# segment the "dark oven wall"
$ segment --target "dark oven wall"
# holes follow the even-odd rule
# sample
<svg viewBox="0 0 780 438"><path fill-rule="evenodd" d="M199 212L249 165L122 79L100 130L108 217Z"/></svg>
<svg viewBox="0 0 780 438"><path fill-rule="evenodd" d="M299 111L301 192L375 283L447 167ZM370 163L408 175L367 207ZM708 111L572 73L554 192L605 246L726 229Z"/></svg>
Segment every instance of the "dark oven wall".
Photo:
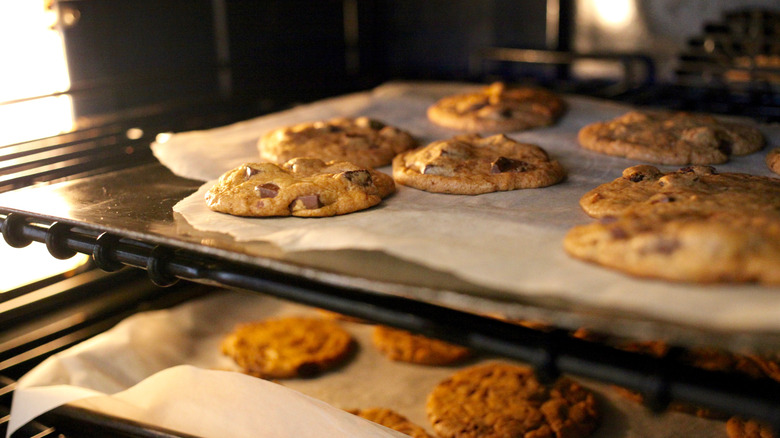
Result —
<svg viewBox="0 0 780 438"><path fill-rule="evenodd" d="M472 0L325 0L319 1L297 0L135 0L122 2L60 0L61 12L77 18L64 31L77 115L85 116L146 105L165 100L184 100L226 95L252 106L255 112L265 112L294 103L366 88L391 79L470 79L469 58L479 48L496 44L545 49L547 0Z"/></svg>

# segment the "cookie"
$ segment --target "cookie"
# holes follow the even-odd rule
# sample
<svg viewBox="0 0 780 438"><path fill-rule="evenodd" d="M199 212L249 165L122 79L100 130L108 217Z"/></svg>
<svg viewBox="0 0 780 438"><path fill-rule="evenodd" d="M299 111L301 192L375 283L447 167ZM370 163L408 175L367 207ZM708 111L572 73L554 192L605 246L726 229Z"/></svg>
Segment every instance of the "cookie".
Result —
<svg viewBox="0 0 780 438"><path fill-rule="evenodd" d="M384 408L368 408L366 409L359 409L347 410L351 413L373 422L405 434L415 438L433 438L421 426L417 425L398 413L390 409Z"/></svg>
<svg viewBox="0 0 780 438"><path fill-rule="evenodd" d="M743 211L780 211L780 179L740 173L718 173L715 168L708 166L691 166L665 173L650 165L639 165L625 169L621 177L592 189L580 198L579 203L586 213L597 218L617 215L634 205L641 204L666 204L666 208L677 207L681 209Z"/></svg>
<svg viewBox="0 0 780 438"><path fill-rule="evenodd" d="M379 325L374 327L372 337L373 345L381 352L391 360L428 365L447 365L462 361L471 356L471 350L465 347L401 330Z"/></svg>
<svg viewBox="0 0 780 438"><path fill-rule="evenodd" d="M258 140L258 149L262 160L274 163L281 164L295 158L303 157L318 158L324 161L348 161L362 167L374 168L389 164L396 154L418 145L410 134L400 129L367 117L349 118L342 117L325 121L307 122L275 129L268 132Z"/></svg>
<svg viewBox="0 0 780 438"><path fill-rule="evenodd" d="M353 340L350 334L334 322L322 319L302 317L287 317L242 324L221 342L221 352L230 357L248 374L262 378L285 378L314 376L343 362L351 352Z"/></svg>
<svg viewBox="0 0 780 438"><path fill-rule="evenodd" d="M431 122L447 128L478 133L516 131L551 125L561 116L565 109L565 103L557 94L541 88L521 87L509 87L501 82L496 82L478 91L455 95L442 98L427 109L427 117Z"/></svg>
<svg viewBox="0 0 780 438"><path fill-rule="evenodd" d="M756 282L768 285L780 285L780 212L745 212L719 211L711 212L683 211L677 208L666 209L668 203L662 207L644 206L640 208L632 207L629 212L616 217L608 216L597 222L572 228L564 237L564 248L571 256L637 276L685 282L711 283L720 282Z"/></svg>
<svg viewBox="0 0 780 438"><path fill-rule="evenodd" d="M757 128L745 124L722 121L708 115L679 112L657 111L632 111L610 121L593 123L582 128L578 134L578 141L582 147L599 153L654 163L674 165L697 164L702 165L724 163L733 155L745 155L760 150L764 145L764 137Z"/></svg>
<svg viewBox="0 0 780 438"><path fill-rule="evenodd" d="M780 362L756 355L749 355L739 354L713 347L698 347L677 351L676 358L681 362L697 368L725 373L738 374L754 378L769 378L780 382ZM670 353L670 347L667 343L660 341L643 341L639 342L619 343L618 348L655 357L663 357ZM691 414L702 418L719 419L725 420L728 416L721 412L683 402L670 402L669 410ZM618 392L629 399L639 403L644 403L644 397L635 391L620 387L615 387Z"/></svg>
<svg viewBox="0 0 780 438"><path fill-rule="evenodd" d="M765 158L767 166L775 173L780 174L780 148L775 148L770 151Z"/></svg>
<svg viewBox="0 0 780 438"><path fill-rule="evenodd" d="M551 386L540 384L530 368L495 362L471 367L457 372L437 385L429 395L426 404L427 415L436 433L443 438L542 437L573 438L586 437L596 429L600 419L600 414L593 394L570 379L560 378Z"/></svg>
<svg viewBox="0 0 780 438"><path fill-rule="evenodd" d="M729 438L775 438L776 436L770 428L770 427L754 420L745 420L739 417L731 417L726 424L726 430Z"/></svg>
<svg viewBox="0 0 780 438"><path fill-rule="evenodd" d="M395 186L391 176L347 162L324 162L318 159L298 158L281 165L269 163L250 163L242 165L223 174L205 195L206 204L211 210L238 216L261 217L274 216L324 217L345 214L365 209L375 205L395 191Z"/></svg>
<svg viewBox="0 0 780 438"><path fill-rule="evenodd" d="M464 134L447 140L437 141L426 146L399 154L393 161L393 177L398 183L426 191L440 193L473 195L497 191L544 187L560 182L565 176L565 172L558 162L550 159L547 153L536 145L520 143L500 134L484 138L476 134Z"/></svg>

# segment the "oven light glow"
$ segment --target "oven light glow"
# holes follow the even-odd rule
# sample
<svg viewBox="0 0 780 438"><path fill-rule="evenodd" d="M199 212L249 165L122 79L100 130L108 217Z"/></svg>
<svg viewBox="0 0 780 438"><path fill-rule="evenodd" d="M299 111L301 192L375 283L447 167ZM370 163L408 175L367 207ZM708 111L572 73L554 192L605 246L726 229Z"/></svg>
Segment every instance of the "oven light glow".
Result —
<svg viewBox="0 0 780 438"><path fill-rule="evenodd" d="M600 21L606 26L613 28L620 28L624 27L632 22L636 13L636 7L635 0L592 0L595 8L596 14Z"/></svg>
<svg viewBox="0 0 780 438"><path fill-rule="evenodd" d="M5 269L0 277L0 293L6 292L31 283L56 275L72 271L87 262L89 256L85 254L79 254L67 260L59 260L50 255L45 245L38 243L33 243L23 248L12 248L0 239L0 260L14 260L13 269Z"/></svg>
<svg viewBox="0 0 780 438"><path fill-rule="evenodd" d="M155 141L158 143L164 143L168 141L172 138L173 134L169 132L164 132L166 133L160 133L155 137Z"/></svg>
<svg viewBox="0 0 780 438"><path fill-rule="evenodd" d="M71 98L66 95L27 100L21 100L66 91L70 86L62 35L56 28L56 11L50 8L51 0L3 0L3 12L0 16L0 64L4 65L0 70L0 102L20 101L2 105L0 113L0 144L8 144L57 134L73 129L73 112Z"/></svg>

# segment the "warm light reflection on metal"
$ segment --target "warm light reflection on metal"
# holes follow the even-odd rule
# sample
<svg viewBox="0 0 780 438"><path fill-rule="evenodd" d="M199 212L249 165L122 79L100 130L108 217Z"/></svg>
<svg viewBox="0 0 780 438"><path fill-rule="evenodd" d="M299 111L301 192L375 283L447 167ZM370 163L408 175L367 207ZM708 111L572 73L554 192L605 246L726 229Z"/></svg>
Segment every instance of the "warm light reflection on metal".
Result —
<svg viewBox="0 0 780 438"><path fill-rule="evenodd" d="M9 291L33 282L71 271L86 263L90 256L79 254L67 260L59 260L50 255L45 245L37 243L33 243L23 248L12 248L0 239L0 261L13 260L14 264L13 269L4 269L0 279L0 293Z"/></svg>
<svg viewBox="0 0 780 438"><path fill-rule="evenodd" d="M632 22L636 13L636 0L592 0L599 20L604 26L617 29L623 28Z"/></svg>
<svg viewBox="0 0 780 438"><path fill-rule="evenodd" d="M0 16L0 67L0 102L7 102L66 91L70 85L62 36L56 25L56 10L47 9L45 1L19 0L6 0L2 2L3 12ZM70 97L65 95L24 101L2 105L0 112L0 145L7 144L53 135L70 130L73 126L73 112Z"/></svg>

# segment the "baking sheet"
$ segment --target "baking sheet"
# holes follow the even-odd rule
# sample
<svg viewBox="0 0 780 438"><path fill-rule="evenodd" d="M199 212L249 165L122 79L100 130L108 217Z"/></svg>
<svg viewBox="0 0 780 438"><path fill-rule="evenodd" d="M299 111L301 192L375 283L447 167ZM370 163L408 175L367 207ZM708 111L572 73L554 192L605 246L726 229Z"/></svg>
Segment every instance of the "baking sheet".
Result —
<svg viewBox="0 0 780 438"><path fill-rule="evenodd" d="M289 218L241 218L208 211L202 197L212 182L205 183L198 191L175 205L173 210L199 231L226 233L239 242L261 241L273 243L287 253L352 249L383 252L397 258L456 276L474 284L503 291L519 298L532 297L616 313L623 312L660 321L735 332L777 332L780 327L780 288L755 285L697 285L636 278L570 258L562 249L561 241L570 227L592 221L579 207L578 200L589 189L620 176L623 169L639 162L599 154L582 149L576 143L577 130L588 123L612 118L632 109L625 105L585 97L566 96L568 111L556 126L507 134L514 139L540 145L564 166L569 175L563 183L547 188L494 193L475 196L433 194L398 185L398 192L374 208L345 216L317 219ZM425 108L442 96L474 89L475 85L448 83L389 83L367 92L330 99L221 128L162 137L152 148L159 161L179 176L207 181L244 162L257 161L256 139L267 130L283 125L338 116L371 116L409 131L423 143L453 136L456 132L432 125L425 117ZM718 170L773 176L764 163L764 154L780 140L780 125L762 125L769 146L757 154L734 158L728 163L716 166ZM461 308L473 308L474 301L464 300ZM678 167L658 166L663 170L673 170ZM389 166L378 170L390 173ZM451 304L458 307L457 297Z"/></svg>
<svg viewBox="0 0 780 438"><path fill-rule="evenodd" d="M281 316L322 316L317 310L255 294L218 290L214 294L170 309L136 314L104 333L48 359L21 379L15 392L9 430L60 404L67 403L145 423L204 437L335 437L389 437L400 436L343 412L345 408L387 407L397 411L419 425L432 431L425 415L425 399L436 384L460 368L498 359L483 356L458 366L434 367L389 361L371 345L371 325L351 322L339 322L356 339L357 351L342 367L312 379L286 379L273 383L238 373L233 362L219 353L219 343L237 323ZM653 414L639 405L626 400L607 385L580 380L582 384L596 393L603 422L592 436L596 438L727 437L723 421L707 420L680 413Z"/></svg>

